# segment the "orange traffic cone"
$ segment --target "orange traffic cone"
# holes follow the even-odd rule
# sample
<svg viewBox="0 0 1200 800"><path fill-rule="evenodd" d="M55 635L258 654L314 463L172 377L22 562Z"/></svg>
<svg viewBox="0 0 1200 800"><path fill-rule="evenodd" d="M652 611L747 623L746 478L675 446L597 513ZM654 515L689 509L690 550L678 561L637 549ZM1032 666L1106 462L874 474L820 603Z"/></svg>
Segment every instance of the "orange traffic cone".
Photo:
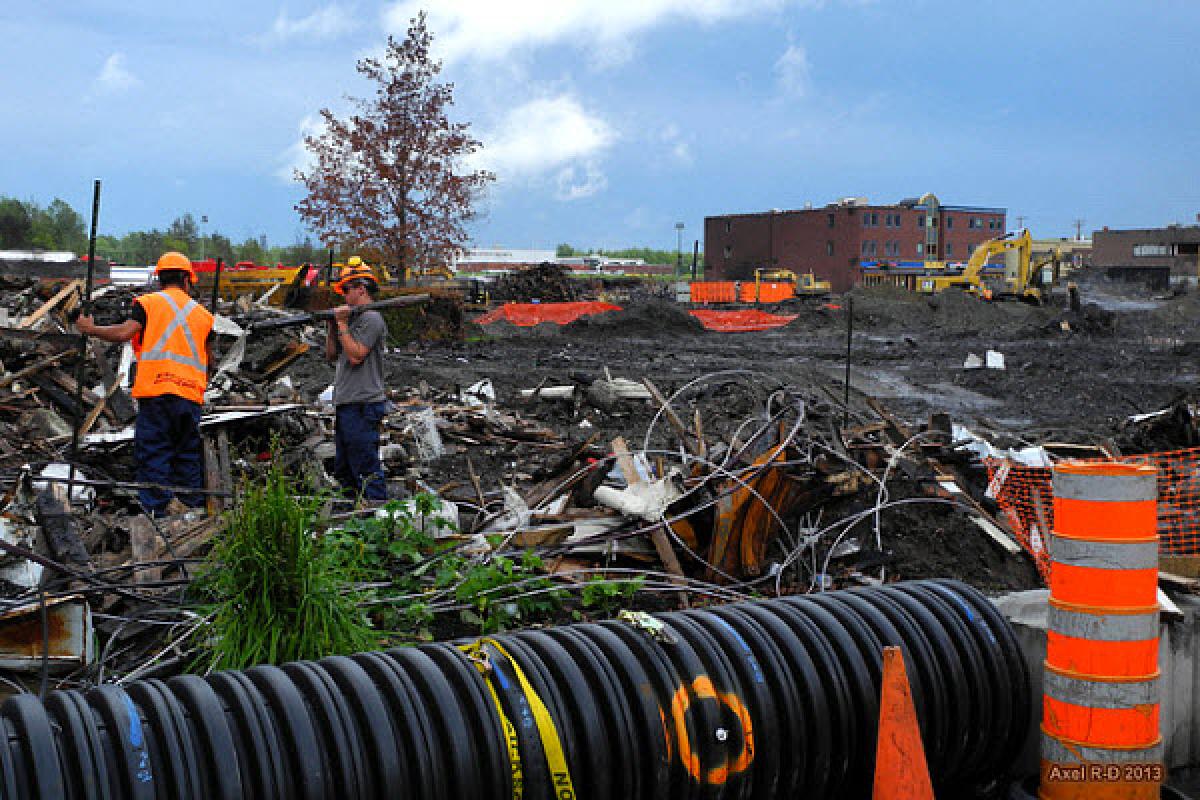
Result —
<svg viewBox="0 0 1200 800"><path fill-rule="evenodd" d="M879 729L872 800L935 800L902 652L899 647L889 646L884 649Z"/></svg>

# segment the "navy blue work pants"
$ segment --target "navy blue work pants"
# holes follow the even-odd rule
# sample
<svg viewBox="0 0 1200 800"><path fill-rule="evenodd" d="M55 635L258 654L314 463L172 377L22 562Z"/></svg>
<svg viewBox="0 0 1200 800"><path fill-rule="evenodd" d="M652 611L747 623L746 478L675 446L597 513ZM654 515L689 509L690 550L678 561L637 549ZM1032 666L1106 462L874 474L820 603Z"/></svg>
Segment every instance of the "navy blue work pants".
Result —
<svg viewBox="0 0 1200 800"><path fill-rule="evenodd" d="M168 394L155 397L139 398L134 443L137 481L165 485L200 489L203 485L202 446L199 431L201 407L198 403ZM140 489L139 500L147 512L153 515L160 515L172 497L173 492L160 489ZM203 500L200 494L185 493L177 495L181 502L192 507L201 505Z"/></svg>
<svg viewBox="0 0 1200 800"><path fill-rule="evenodd" d="M387 501L386 479L379 458L380 424L385 414L386 402L372 403L349 403L336 405L335 445L336 449L334 476L341 486L356 497L361 496L368 501Z"/></svg>

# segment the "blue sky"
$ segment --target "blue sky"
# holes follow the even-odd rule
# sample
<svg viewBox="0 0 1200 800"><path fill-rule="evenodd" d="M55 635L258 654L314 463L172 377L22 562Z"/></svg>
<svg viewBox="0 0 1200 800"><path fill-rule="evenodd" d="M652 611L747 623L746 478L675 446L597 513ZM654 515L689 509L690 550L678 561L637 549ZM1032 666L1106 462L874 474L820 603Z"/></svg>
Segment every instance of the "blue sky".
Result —
<svg viewBox="0 0 1200 800"><path fill-rule="evenodd" d="M1036 236L1069 235L1080 217L1086 230L1195 221L1200 209L1200 57L1200 3L1190 0L977 3L924 0L513 0L210 2L194 3L5 0L0 9L0 81L6 108L0 131L0 193L47 203L58 195L86 213L93 177L105 181L100 229L111 234L160 226L189 211L235 239L265 233L273 244L291 244L306 233L293 208L302 193L286 176L303 153L296 143L322 107L345 111L344 95L367 95L354 70L355 59L378 52L389 32L401 37L412 14L425 7L447 78L457 85L455 117L468 122L485 147L478 160L499 174L471 228L474 245L524 247L641 245L674 249L676 221L685 223L684 242L701 236L705 215L818 205L852 194L887 203L932 190L945 203L1007 207L1011 226L1021 214Z"/></svg>

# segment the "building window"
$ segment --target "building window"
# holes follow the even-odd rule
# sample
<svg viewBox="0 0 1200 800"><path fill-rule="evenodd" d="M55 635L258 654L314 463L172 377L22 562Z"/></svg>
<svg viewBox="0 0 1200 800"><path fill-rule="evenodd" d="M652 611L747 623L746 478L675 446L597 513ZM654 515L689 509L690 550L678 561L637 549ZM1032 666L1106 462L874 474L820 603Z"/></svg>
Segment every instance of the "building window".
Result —
<svg viewBox="0 0 1200 800"><path fill-rule="evenodd" d="M969 219L969 227L973 229L982 229L983 225L983 218L973 217Z"/></svg>
<svg viewBox="0 0 1200 800"><path fill-rule="evenodd" d="M1140 257L1170 256L1174 255L1172 245L1164 244L1135 244L1133 247L1133 256Z"/></svg>
<svg viewBox="0 0 1200 800"><path fill-rule="evenodd" d="M945 248L945 254L947 258L953 257L953 246L951 242L947 242Z"/></svg>
<svg viewBox="0 0 1200 800"><path fill-rule="evenodd" d="M975 251L977 246L974 244L967 244L967 254L969 258Z"/></svg>
<svg viewBox="0 0 1200 800"><path fill-rule="evenodd" d="M945 228L949 229L953 228L953 217L947 216L945 219Z"/></svg>
<svg viewBox="0 0 1200 800"><path fill-rule="evenodd" d="M834 256L834 240L827 240L826 245L826 252L827 256Z"/></svg>
<svg viewBox="0 0 1200 800"><path fill-rule="evenodd" d="M862 221L863 227L870 227L870 213L864 213L862 217Z"/></svg>
<svg viewBox="0 0 1200 800"><path fill-rule="evenodd" d="M916 245L916 256L924 256L924 244L919 242Z"/></svg>
<svg viewBox="0 0 1200 800"><path fill-rule="evenodd" d="M872 227L878 227L879 223L878 214L873 212L871 215L871 223Z"/></svg>
<svg viewBox="0 0 1200 800"><path fill-rule="evenodd" d="M727 219L724 223L724 233L731 233L731 221Z"/></svg>
<svg viewBox="0 0 1200 800"><path fill-rule="evenodd" d="M836 218L834 213L827 213L827 224L829 228L835 228L835 220Z"/></svg>
<svg viewBox="0 0 1200 800"><path fill-rule="evenodd" d="M917 218L917 227L920 229L924 229L926 222L926 217L923 215L919 215Z"/></svg>
<svg viewBox="0 0 1200 800"><path fill-rule="evenodd" d="M725 245L723 252L724 259L729 259L732 255L733 249L731 245Z"/></svg>
<svg viewBox="0 0 1200 800"><path fill-rule="evenodd" d="M997 230L999 227L999 220L993 219L989 219L988 224L989 230Z"/></svg>
<svg viewBox="0 0 1200 800"><path fill-rule="evenodd" d="M861 244L861 254L864 258L869 255L869 245L871 243L867 240L863 240Z"/></svg>

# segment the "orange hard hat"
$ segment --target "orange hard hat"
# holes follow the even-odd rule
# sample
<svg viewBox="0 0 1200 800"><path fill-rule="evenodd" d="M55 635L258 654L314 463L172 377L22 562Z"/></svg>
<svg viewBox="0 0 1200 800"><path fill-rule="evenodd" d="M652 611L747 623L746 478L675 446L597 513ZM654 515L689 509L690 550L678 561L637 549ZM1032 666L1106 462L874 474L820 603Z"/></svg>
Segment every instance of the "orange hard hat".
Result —
<svg viewBox="0 0 1200 800"><path fill-rule="evenodd" d="M159 258L156 266L155 273L157 275L164 271L171 270L176 270L186 272L194 284L196 280L196 275L191 262L185 255L176 251L168 251Z"/></svg>
<svg viewBox="0 0 1200 800"><path fill-rule="evenodd" d="M369 266L356 257L352 257L349 264L341 269L338 280L333 286L334 290L339 294L344 294L345 285L351 281L358 279L362 279L369 280L373 283L378 284L376 276Z"/></svg>

